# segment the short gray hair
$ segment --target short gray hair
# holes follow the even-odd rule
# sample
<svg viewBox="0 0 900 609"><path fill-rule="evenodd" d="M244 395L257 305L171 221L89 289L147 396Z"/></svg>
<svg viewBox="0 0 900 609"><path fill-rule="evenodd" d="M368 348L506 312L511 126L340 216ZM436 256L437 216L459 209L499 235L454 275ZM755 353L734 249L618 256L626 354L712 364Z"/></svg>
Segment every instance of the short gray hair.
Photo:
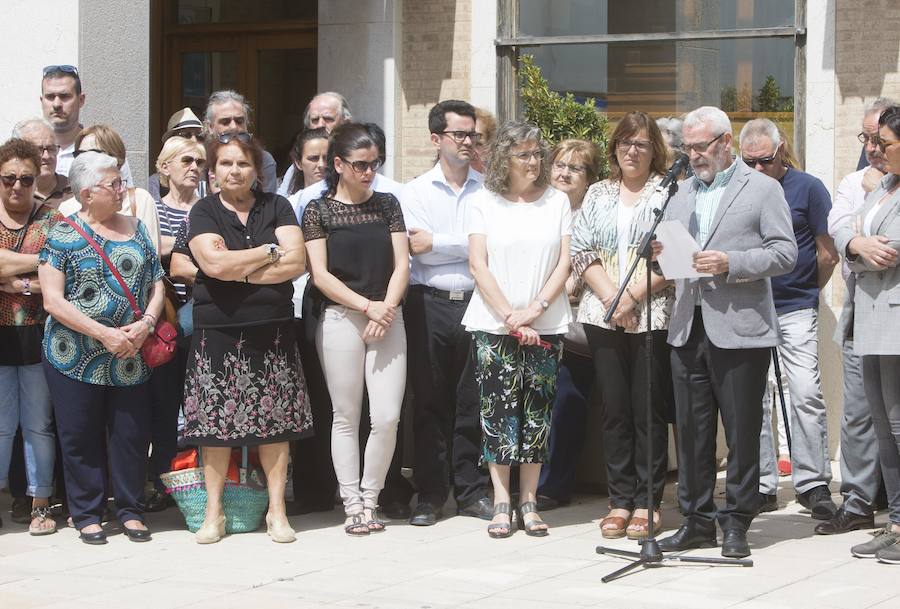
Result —
<svg viewBox="0 0 900 609"><path fill-rule="evenodd" d="M102 178L102 173L110 169L118 171L118 159L106 154L90 151L78 155L74 160L70 168L68 178L74 196L77 201L81 202L81 190L96 186Z"/></svg>
<svg viewBox="0 0 900 609"><path fill-rule="evenodd" d="M485 188L495 193L501 194L508 191L510 185L509 174L510 150L515 146L528 142L536 142L543 153L540 173L535 183L538 187L550 184L549 157L549 145L543 137L540 128L530 123L518 121L508 121L501 126L494 138L490 146L485 164L487 168L484 183Z"/></svg>
<svg viewBox="0 0 900 609"><path fill-rule="evenodd" d="M330 97L339 103L339 110L342 118L342 122L349 122L353 120L351 109L348 100L341 94L337 92L329 92L317 93L310 101L305 108L303 116L303 125L306 129L310 127L309 120L309 110L310 106L315 99L321 97Z"/></svg>
<svg viewBox="0 0 900 609"><path fill-rule="evenodd" d="M745 142L755 141L761 136L768 137L776 148L781 144L781 136L777 125L769 119L765 118L758 118L747 122L742 129L739 136L739 143L742 147Z"/></svg>
<svg viewBox="0 0 900 609"><path fill-rule="evenodd" d="M240 104L243 108L247 123L246 126L249 131L252 120L251 119L252 108L243 95L233 90L220 90L212 93L209 98L205 112L204 118L207 125L212 125L214 118L213 106L233 102Z"/></svg>
<svg viewBox="0 0 900 609"><path fill-rule="evenodd" d="M31 117L18 122L13 128L11 137L24 139L22 131L26 131L31 127L36 125L43 127L52 133L54 133L53 125L48 121L41 117Z"/></svg>
<svg viewBox="0 0 900 609"><path fill-rule="evenodd" d="M895 101L886 97L879 97L864 106L864 117L876 112L881 115L887 108L898 105Z"/></svg>
<svg viewBox="0 0 900 609"><path fill-rule="evenodd" d="M663 136L671 147L677 149L681 147L683 143L682 130L683 121L675 117L663 117L656 120L656 123L660 130Z"/></svg>
<svg viewBox="0 0 900 609"><path fill-rule="evenodd" d="M702 106L688 113L685 117L683 123L683 128L695 128L704 125L708 125L714 128L714 130L721 133L732 132L731 121L725 112L718 108L713 106Z"/></svg>

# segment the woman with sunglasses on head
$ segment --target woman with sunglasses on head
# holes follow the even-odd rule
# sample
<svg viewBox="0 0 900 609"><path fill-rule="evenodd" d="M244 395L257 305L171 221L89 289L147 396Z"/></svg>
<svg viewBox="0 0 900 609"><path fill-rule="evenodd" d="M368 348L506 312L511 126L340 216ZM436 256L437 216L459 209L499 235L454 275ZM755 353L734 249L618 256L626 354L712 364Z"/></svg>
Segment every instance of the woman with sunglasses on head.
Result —
<svg viewBox="0 0 900 609"><path fill-rule="evenodd" d="M34 536L56 532L56 523L50 516L49 498L53 487L55 448L50 395L41 364L41 346L45 316L41 298L41 285L37 277L38 255L51 228L62 217L50 205L36 201L34 195L42 159L38 148L24 139L10 139L0 147L0 345L0 485L6 487L16 428L21 427L25 451L26 495L31 497L29 532Z"/></svg>
<svg viewBox="0 0 900 609"><path fill-rule="evenodd" d="M475 375L481 395L482 461L487 464L494 490L494 516L486 532L495 539L512 535L510 480L511 465L518 464L520 500L517 512L518 526L531 536L546 536L549 529L538 513L536 493L542 464L548 459L551 410L555 396L562 340L573 318L563 286L569 273L569 248L572 214L568 196L550 186L548 147L538 126L512 120L501 126L489 150L484 187L477 195L472 205L469 227L469 262L476 288L461 323L474 335Z"/></svg>
<svg viewBox="0 0 900 609"><path fill-rule="evenodd" d="M177 309L185 305L188 298L188 286L172 277L170 267L176 233L198 199L198 185L203 179L206 160L206 149L195 140L173 135L165 141L156 162L160 183L168 192L156 203L160 225L161 244L160 257L167 276L167 307ZM158 476L170 470L170 464L177 451L177 419L182 400L187 352L180 341L174 359L154 370L150 383L153 407L152 428L152 453L149 465L149 475L155 489L147 498L144 509L148 512L158 512L175 505Z"/></svg>
<svg viewBox="0 0 900 609"><path fill-rule="evenodd" d="M126 161L126 149L123 141L117 132L107 125L103 124L97 124L81 130L75 140L74 157L89 151L106 154L117 159L119 169L121 170ZM120 213L138 218L145 226L157 251L160 251L159 219L155 202L151 194L147 191L140 188L128 187ZM66 216L70 216L81 209L76 197L62 202L59 207L59 211Z"/></svg>
<svg viewBox="0 0 900 609"><path fill-rule="evenodd" d="M394 453L399 417L405 389L407 347L401 304L409 280L409 255L406 229L398 200L391 194L372 191L372 182L381 163L377 143L365 125L350 123L341 125L332 132L328 150L326 173L327 193L304 209L302 223L310 264L312 280L325 309L320 316L316 342L333 408L332 457L346 516L344 532L354 537L386 529L377 512L378 500ZM360 477L359 428L364 388L368 391L371 431L366 442L362 473Z"/></svg>
<svg viewBox="0 0 900 609"><path fill-rule="evenodd" d="M205 520L196 534L197 544L217 543L225 535L225 517L222 500L232 447L257 446L269 493L266 521L268 534L274 542L287 543L296 539L286 515L284 496L289 456L289 442L311 433L312 419L293 326L292 282L305 268L303 237L287 199L255 188L263 166L263 147L247 132L221 134L207 143L207 155L219 192L195 203L189 214L188 245L197 273L193 288L193 327L184 395L185 440L201 447L207 498Z"/></svg>
<svg viewBox="0 0 900 609"><path fill-rule="evenodd" d="M900 105L885 109L878 121L878 134L871 142L881 151L885 174L878 188L869 193L854 222L845 224L836 231L835 242L839 252L844 254L856 281L853 308L853 336L855 353L862 356L863 382L878 443L879 458L888 501L889 519L885 528L877 532L873 540L851 547L851 553L860 558L876 558L883 563L900 564L900 374L900 335L895 329L900 323L900 297L900 268L897 263L900 246Z"/></svg>
<svg viewBox="0 0 900 609"><path fill-rule="evenodd" d="M660 276L652 275L651 293L647 295L645 265L639 265L608 325L603 319L636 256L645 225L652 220L662 201L656 188L666 171L668 159L666 144L656 123L644 112L630 112L622 118L611 137L608 154L611 177L590 187L573 230L571 251L574 272L584 283L586 289L577 314L585 329L606 414L603 435L609 493L609 512L599 525L604 538L628 537L634 539L647 537L649 530L648 509L653 509L654 533L661 527L659 509L664 486L668 435L667 422L673 407L672 387L666 331L674 299L674 287ZM653 421L647 429L645 342L647 331L653 332ZM647 464L646 441L653 434L653 463ZM648 476L653 480L653 498L646 496ZM651 318L646 320L645 301L651 299Z"/></svg>
<svg viewBox="0 0 900 609"><path fill-rule="evenodd" d="M101 523L107 505L108 463L118 518L130 541L148 541L151 535L143 521L142 499L150 437L150 400L147 382L151 372L139 351L160 317L164 300L163 272L154 246L142 222L119 213L127 187L120 175L116 158L91 151L77 157L70 168L69 179L81 210L53 227L40 254L39 277L48 318L43 344L44 371L51 394L64 465L69 511L82 541L89 544L107 543Z"/></svg>

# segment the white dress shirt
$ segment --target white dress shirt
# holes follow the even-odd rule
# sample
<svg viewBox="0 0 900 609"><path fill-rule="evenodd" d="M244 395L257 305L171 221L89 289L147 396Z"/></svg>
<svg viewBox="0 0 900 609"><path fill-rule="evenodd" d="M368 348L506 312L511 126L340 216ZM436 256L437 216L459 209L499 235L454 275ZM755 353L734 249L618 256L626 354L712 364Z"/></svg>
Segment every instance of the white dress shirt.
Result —
<svg viewBox="0 0 900 609"><path fill-rule="evenodd" d="M849 174L842 179L835 193L832 208L828 217L828 232L833 237L841 226L853 222L856 214L865 202L867 193L862 186L864 175L869 167L862 169ZM850 272L847 265L845 252L840 252L842 259L842 276L846 282Z"/></svg>
<svg viewBox="0 0 900 609"><path fill-rule="evenodd" d="M474 280L469 269L467 229L473 195L482 188L483 176L470 167L465 183L458 192L448 183L439 162L432 169L408 183L401 193L400 200L407 230L417 228L432 233L433 242L432 251L412 257L409 282L413 285L423 285L446 291L470 291L474 289Z"/></svg>

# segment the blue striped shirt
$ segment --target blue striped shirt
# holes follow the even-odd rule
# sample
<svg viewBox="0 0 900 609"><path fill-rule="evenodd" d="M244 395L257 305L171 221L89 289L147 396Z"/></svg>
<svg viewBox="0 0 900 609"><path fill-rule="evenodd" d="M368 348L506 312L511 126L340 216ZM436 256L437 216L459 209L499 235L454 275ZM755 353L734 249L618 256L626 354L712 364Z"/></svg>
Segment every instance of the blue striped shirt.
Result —
<svg viewBox="0 0 900 609"><path fill-rule="evenodd" d="M698 178L697 194L695 204L695 212L698 223L698 229L697 240L701 247L705 247L720 200L735 170L736 162L732 162L728 168L716 174L713 181L708 185Z"/></svg>

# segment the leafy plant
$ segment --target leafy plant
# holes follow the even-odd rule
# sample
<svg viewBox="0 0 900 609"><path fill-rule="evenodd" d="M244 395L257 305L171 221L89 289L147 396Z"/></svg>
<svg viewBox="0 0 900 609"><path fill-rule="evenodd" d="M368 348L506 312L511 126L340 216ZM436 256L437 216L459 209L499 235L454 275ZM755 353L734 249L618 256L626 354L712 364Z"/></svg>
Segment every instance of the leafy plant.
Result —
<svg viewBox="0 0 900 609"><path fill-rule="evenodd" d="M570 91L563 95L551 90L539 67L535 65L533 55L522 55L519 59L519 78L524 109L525 120L538 126L549 143L553 145L564 139L577 138L596 142L603 154L608 145L608 135L609 123L607 117L596 110L594 98L590 98L581 104ZM600 155L603 163L601 177L605 177L608 171L605 154Z"/></svg>
<svg viewBox="0 0 900 609"><path fill-rule="evenodd" d="M754 110L760 112L789 112L793 111L793 97L789 96L782 96L779 86L773 75L768 75L755 98Z"/></svg>

